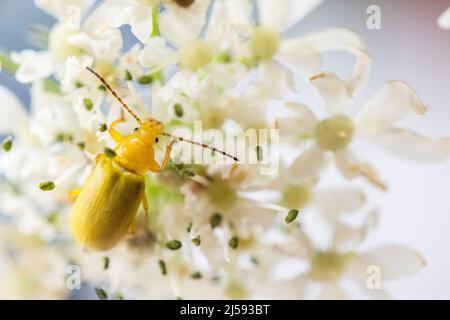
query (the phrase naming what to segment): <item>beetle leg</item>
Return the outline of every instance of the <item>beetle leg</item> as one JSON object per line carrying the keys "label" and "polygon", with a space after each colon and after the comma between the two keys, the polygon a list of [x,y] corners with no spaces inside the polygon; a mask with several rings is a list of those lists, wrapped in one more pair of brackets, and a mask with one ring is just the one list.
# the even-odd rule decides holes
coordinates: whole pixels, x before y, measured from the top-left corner
{"label": "beetle leg", "polygon": [[132,236],[133,235],[136,233],[137,227],[136,218],[134,218],[129,228],[129,232]]}
{"label": "beetle leg", "polygon": [[125,121],[124,117],[122,117],[112,122],[109,127],[108,131],[112,138],[115,142],[120,143],[124,138],[114,127],[118,124]]}
{"label": "beetle leg", "polygon": [[146,232],[149,233],[149,207],[148,200],[146,196],[144,196],[142,203],[144,210],[144,227]]}
{"label": "beetle leg", "polygon": [[166,148],[166,150],[164,158],[161,166],[155,161],[153,161],[150,165],[150,171],[157,173],[159,173],[164,170],[167,166],[169,162],[170,158],[170,154],[172,149],[173,144],[177,141],[173,140]]}

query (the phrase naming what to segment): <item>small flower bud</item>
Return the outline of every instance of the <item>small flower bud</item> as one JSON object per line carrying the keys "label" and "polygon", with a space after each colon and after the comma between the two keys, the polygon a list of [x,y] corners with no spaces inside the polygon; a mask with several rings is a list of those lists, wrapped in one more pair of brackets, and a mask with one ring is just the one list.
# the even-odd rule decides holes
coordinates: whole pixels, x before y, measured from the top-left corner
{"label": "small flower bud", "polygon": [[103,269],[106,270],[109,268],[110,260],[108,256],[104,256],[103,259]]}
{"label": "small flower bud", "polygon": [[44,191],[49,191],[54,189],[55,187],[55,186],[54,182],[50,181],[44,181],[39,184],[39,188]]}
{"label": "small flower bud", "polygon": [[99,125],[99,131],[101,132],[105,132],[107,129],[107,125],[104,123],[103,123]]}
{"label": "small flower bud", "polygon": [[95,288],[95,290],[97,297],[101,300],[107,300],[108,298],[108,296],[105,290],[101,288]]}
{"label": "small flower bud", "polygon": [[193,279],[200,279],[202,278],[202,274],[199,272],[196,272],[192,273],[190,277]]}
{"label": "small flower bud", "polygon": [[151,84],[153,81],[153,77],[150,75],[144,75],[139,78],[138,79],[138,83],[142,85]]}
{"label": "small flower bud", "polygon": [[228,244],[232,249],[236,249],[238,247],[239,243],[239,238],[237,236],[233,236],[228,242]]}
{"label": "small flower bud", "polygon": [[167,270],[165,262],[163,260],[159,260],[158,263],[162,275],[167,275]]}
{"label": "small flower bud", "polygon": [[263,154],[261,146],[257,145],[259,146],[256,146],[256,153],[257,159],[258,161],[262,161],[263,157]]}
{"label": "small flower bud", "polygon": [[13,142],[11,137],[7,137],[2,143],[2,147],[5,152],[9,152],[12,148]]}
{"label": "small flower bud", "polygon": [[199,234],[198,236],[192,239],[191,241],[193,245],[198,246],[201,244],[201,238]]}
{"label": "small flower bud", "polygon": [[213,229],[217,227],[221,224],[223,218],[221,214],[219,213],[214,213],[210,219],[210,225]]}
{"label": "small flower bud", "polygon": [[93,104],[92,100],[88,98],[84,98],[83,100],[84,108],[85,106],[86,110],[91,111],[93,108]]}
{"label": "small flower bud", "polygon": [[78,147],[82,152],[85,148],[85,143],[83,142],[78,142],[77,145]]}
{"label": "small flower bud", "polygon": [[182,105],[180,103],[176,103],[175,105],[174,103],[174,111],[176,116],[178,117],[182,117],[184,113],[183,110]]}
{"label": "small flower bud", "polygon": [[287,214],[285,218],[285,222],[288,224],[292,222],[297,218],[299,211],[295,209],[291,209],[293,210],[290,210],[288,214]]}
{"label": "small flower bud", "polygon": [[125,70],[124,79],[126,81],[131,81],[133,79],[132,75],[129,70]]}
{"label": "small flower bud", "polygon": [[182,247],[182,243],[180,241],[176,240],[173,240],[166,243],[166,247],[171,250],[177,250],[181,248]]}

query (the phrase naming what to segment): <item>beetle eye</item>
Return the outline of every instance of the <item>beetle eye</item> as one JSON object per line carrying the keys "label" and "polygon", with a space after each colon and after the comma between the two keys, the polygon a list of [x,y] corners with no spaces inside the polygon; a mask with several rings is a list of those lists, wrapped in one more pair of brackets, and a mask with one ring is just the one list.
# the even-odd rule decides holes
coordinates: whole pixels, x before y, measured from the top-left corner
{"label": "beetle eye", "polygon": [[159,138],[157,136],[155,139],[155,143],[158,143],[159,142]]}
{"label": "beetle eye", "polygon": [[134,132],[138,131],[138,130],[137,126],[134,130]]}

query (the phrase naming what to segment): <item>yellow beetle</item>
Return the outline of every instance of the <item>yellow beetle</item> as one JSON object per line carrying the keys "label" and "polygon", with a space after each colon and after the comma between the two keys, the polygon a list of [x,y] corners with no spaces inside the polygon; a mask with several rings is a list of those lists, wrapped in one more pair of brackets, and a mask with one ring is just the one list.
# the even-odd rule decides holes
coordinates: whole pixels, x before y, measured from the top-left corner
{"label": "yellow beetle", "polygon": [[[161,172],[168,164],[173,143],[177,141],[183,141],[204,147],[220,153],[238,162],[237,158],[213,147],[167,133],[163,131],[163,126],[159,121],[152,119],[142,121],[123,101],[105,80],[95,71],[88,67],[86,68],[97,77],[128,112],[139,124],[133,135],[124,137],[113,127],[118,123],[125,120],[121,119],[115,121],[110,125],[109,132],[114,141],[118,142],[112,159],[103,154],[96,156],[96,166],[82,187],[71,192],[70,194],[77,197],[71,213],[71,227],[74,238],[81,246],[89,250],[107,250],[115,246],[127,233],[135,231],[136,227],[135,221],[137,212],[142,203],[147,217],[148,213],[148,205],[145,193],[145,174],[150,171],[155,172]],[[173,138],[172,142],[168,146],[161,166],[154,159],[153,145],[158,142],[158,134]]]}

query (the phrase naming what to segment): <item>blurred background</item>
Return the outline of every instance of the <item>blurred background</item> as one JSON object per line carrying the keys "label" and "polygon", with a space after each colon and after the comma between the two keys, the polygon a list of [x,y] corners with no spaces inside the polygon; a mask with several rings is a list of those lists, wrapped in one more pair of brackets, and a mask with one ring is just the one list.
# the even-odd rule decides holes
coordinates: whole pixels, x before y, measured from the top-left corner
{"label": "blurred background", "polygon": [[[367,84],[360,92],[351,111],[355,111],[388,80],[403,80],[411,84],[429,108],[429,113],[423,117],[409,119],[401,125],[428,136],[450,136],[450,32],[439,28],[435,20],[450,4],[449,0],[422,1],[418,0],[325,0],[321,6],[287,32],[289,36],[295,36],[329,26],[342,26],[350,28],[362,34],[373,60],[373,69]],[[418,164],[397,159],[375,147],[362,145],[359,152],[361,159],[369,159],[389,185],[389,193],[383,194],[373,189],[368,196],[371,206],[382,210],[380,225],[365,244],[367,248],[386,243],[396,243],[409,245],[422,253],[428,263],[424,271],[414,277],[385,285],[395,298],[411,299],[416,298],[426,298],[450,299],[450,161],[429,165]],[[9,51],[20,50],[32,47],[30,40],[30,27],[37,25],[50,26],[54,23],[52,18],[35,8],[32,0],[17,1],[13,0],[0,0],[0,48]],[[341,71],[348,70],[354,61],[344,53],[330,53],[324,57],[325,68]],[[18,83],[11,77],[0,73],[0,84],[14,91],[26,105],[30,99],[27,87]],[[366,27],[367,9],[371,5],[378,5],[381,9],[381,30],[370,30]],[[337,179],[323,179],[330,185],[337,184]],[[128,41],[134,41],[127,32]]]}

